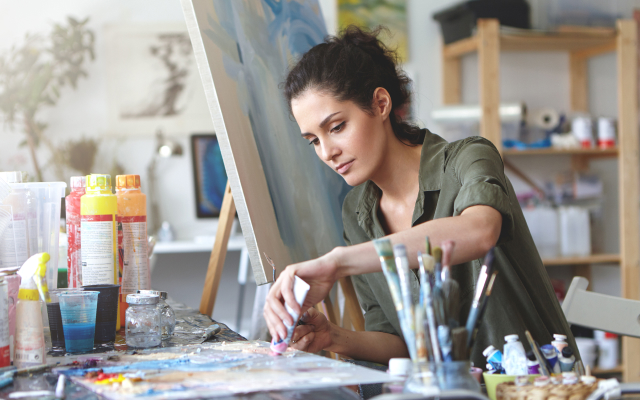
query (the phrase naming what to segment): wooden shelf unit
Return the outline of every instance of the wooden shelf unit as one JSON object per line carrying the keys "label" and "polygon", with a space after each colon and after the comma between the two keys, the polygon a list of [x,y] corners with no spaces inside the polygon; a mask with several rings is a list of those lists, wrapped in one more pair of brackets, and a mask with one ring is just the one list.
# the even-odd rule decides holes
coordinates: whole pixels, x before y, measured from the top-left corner
{"label": "wooden shelf unit", "polygon": [[[523,155],[568,155],[572,157],[572,166],[577,169],[588,168],[589,159],[600,157],[616,157],[618,162],[619,189],[620,255],[598,255],[577,259],[561,259],[547,260],[547,265],[573,264],[574,272],[581,275],[590,275],[590,263],[620,262],[622,297],[640,300],[640,241],[639,212],[640,194],[638,189],[640,178],[638,121],[637,28],[635,20],[619,20],[613,33],[585,29],[578,32],[563,32],[555,34],[521,34],[510,31],[500,32],[499,22],[494,19],[479,19],[477,25],[477,33],[472,37],[443,46],[442,52],[443,72],[443,104],[450,105],[461,103],[461,68],[462,56],[476,51],[478,55],[479,90],[482,113],[480,124],[480,134],[493,142],[502,154],[510,157]],[[596,150],[502,150],[501,129],[499,114],[500,94],[499,80],[500,70],[500,55],[501,51],[562,51],[569,53],[570,83],[570,106],[573,111],[588,112],[588,62],[591,57],[609,52],[615,52],[617,57],[618,137],[618,149]],[[625,382],[640,381],[640,339],[622,337],[622,364],[620,368]]]}
{"label": "wooden shelf unit", "polygon": [[614,263],[619,263],[621,259],[620,254],[591,254],[593,255],[578,257],[570,257],[548,258],[542,260],[545,266],[549,267],[550,266],[575,265],[593,264]]}

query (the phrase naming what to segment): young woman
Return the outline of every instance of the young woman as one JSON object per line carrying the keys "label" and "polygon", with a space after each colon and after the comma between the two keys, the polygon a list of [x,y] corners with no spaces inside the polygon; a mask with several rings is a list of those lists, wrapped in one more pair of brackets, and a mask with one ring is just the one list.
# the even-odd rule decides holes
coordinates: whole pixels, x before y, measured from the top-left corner
{"label": "young woman", "polygon": [[[472,354],[475,365],[486,365],[481,352],[489,345],[501,347],[505,335],[517,333],[524,342],[527,329],[540,344],[551,343],[553,333],[566,334],[575,352],[575,343],[529,232],[513,189],[505,174],[500,154],[489,141],[477,136],[451,143],[426,130],[422,130],[401,120],[399,112],[409,99],[408,78],[396,65],[396,56],[377,39],[377,31],[368,33],[351,26],[339,37],[331,37],[308,51],[286,77],[284,93],[301,131],[301,140],[307,140],[321,160],[343,177],[352,188],[343,204],[344,239],[348,246],[336,248],[320,258],[288,266],[271,289],[264,310],[264,316],[274,341],[287,336],[285,324],[294,323],[282,304],[286,301],[294,310],[299,310],[292,293],[293,276],[297,275],[312,286],[303,307],[303,324],[295,328],[292,347],[313,352],[324,349],[357,359],[385,363],[391,358],[408,356],[394,306],[372,240],[386,236],[394,243],[405,243],[408,255],[423,251],[426,235],[436,247],[444,240],[455,240],[452,275],[461,286],[461,321],[466,321],[482,258],[495,245],[495,268],[499,273]],[[355,332],[340,328],[309,307],[323,299],[337,279],[351,275],[365,319],[365,332]],[[415,275],[411,273],[412,287],[416,294],[420,285]],[[411,267],[417,269],[417,257],[410,256]]]}

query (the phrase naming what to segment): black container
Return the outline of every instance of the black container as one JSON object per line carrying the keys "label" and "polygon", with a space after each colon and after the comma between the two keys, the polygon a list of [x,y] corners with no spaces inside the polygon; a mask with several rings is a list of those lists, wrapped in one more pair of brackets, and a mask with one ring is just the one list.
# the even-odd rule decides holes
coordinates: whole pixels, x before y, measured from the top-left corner
{"label": "black container", "polygon": [[530,8],[528,3],[523,0],[468,0],[433,14],[433,18],[440,23],[441,29],[445,45],[472,36],[478,18],[491,18],[498,19],[501,25],[509,26],[519,28],[530,29],[531,25],[530,20]]}
{"label": "black container", "polygon": [[94,343],[99,344],[111,342],[115,342],[119,299],[119,293],[120,285],[110,284],[100,284],[96,285],[92,285],[82,286],[83,290],[99,292],[97,306]]}
{"label": "black container", "polygon": [[59,349],[65,349],[65,343],[61,313],[59,303],[47,303],[47,311],[52,342],[52,347]]}

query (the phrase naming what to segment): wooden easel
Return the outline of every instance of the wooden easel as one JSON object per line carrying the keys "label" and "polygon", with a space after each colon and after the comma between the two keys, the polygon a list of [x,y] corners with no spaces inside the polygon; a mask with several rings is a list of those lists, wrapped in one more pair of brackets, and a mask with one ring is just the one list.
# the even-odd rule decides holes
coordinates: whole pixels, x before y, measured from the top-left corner
{"label": "wooden easel", "polygon": [[[227,247],[236,210],[229,182],[227,184],[219,217],[219,221],[214,243],[209,262],[199,309],[200,313],[211,316],[213,311],[223,269],[227,251]],[[364,320],[360,306],[352,283],[350,277],[340,279],[340,283],[345,299],[345,315],[349,317],[344,320],[342,325],[346,327],[352,325],[355,331],[364,331]],[[325,302],[328,318],[332,323],[340,325],[339,316],[339,311],[336,316],[335,308],[329,297],[326,297]],[[316,308],[322,310],[321,306]]]}

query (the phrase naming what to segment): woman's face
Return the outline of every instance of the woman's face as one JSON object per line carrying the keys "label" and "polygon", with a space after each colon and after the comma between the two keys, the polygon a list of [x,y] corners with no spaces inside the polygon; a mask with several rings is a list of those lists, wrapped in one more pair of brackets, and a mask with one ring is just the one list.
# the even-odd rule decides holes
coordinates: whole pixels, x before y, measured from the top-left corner
{"label": "woman's face", "polygon": [[335,171],[341,175],[350,186],[357,186],[372,178],[382,163],[387,145],[387,136],[384,129],[384,121],[388,119],[388,113],[378,107],[374,108],[373,113],[368,113],[351,101],[340,102],[332,96],[310,88],[300,96],[291,101],[292,112],[301,130],[301,134],[315,150],[320,159]]}

